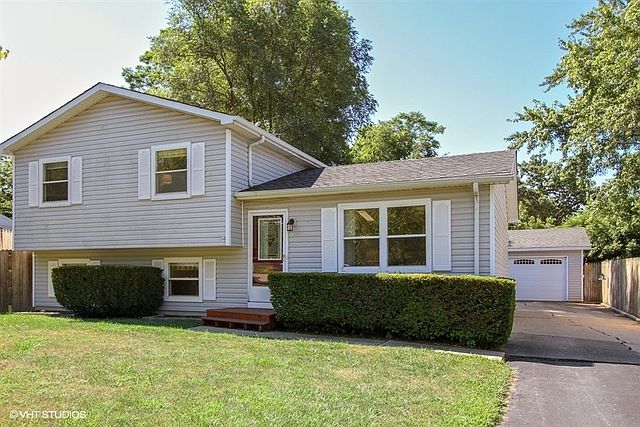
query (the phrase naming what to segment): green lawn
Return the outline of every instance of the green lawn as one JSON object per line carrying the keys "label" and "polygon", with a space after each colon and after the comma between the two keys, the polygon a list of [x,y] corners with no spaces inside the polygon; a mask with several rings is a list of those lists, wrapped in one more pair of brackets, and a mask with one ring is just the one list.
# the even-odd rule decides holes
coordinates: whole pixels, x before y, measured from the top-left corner
{"label": "green lawn", "polygon": [[[458,356],[419,349],[378,347],[304,341],[273,340],[195,332],[183,329],[197,323],[189,321],[85,321],[71,318],[8,314],[0,316],[0,425],[11,425],[10,410],[85,410],[88,416],[81,422],[65,421],[70,425],[240,425],[414,425],[495,425],[500,419],[512,374],[504,363],[473,356]],[[32,424],[42,424],[43,420],[32,420]]]}

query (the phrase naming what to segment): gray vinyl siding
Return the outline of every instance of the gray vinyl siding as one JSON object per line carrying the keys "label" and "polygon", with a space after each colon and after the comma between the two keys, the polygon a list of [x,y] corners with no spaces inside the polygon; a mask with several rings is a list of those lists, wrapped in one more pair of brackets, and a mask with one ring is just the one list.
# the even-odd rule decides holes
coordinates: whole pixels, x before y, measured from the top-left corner
{"label": "gray vinyl siding", "polygon": [[495,274],[504,277],[508,276],[508,223],[507,212],[506,189],[506,185],[494,185],[494,206],[495,242]]}
{"label": "gray vinyl siding", "polygon": [[253,186],[258,185],[271,180],[305,169],[305,165],[299,161],[295,161],[286,157],[276,150],[269,144],[264,143],[255,146],[252,150],[252,163]]}
{"label": "gray vinyl siding", "polygon": [[[113,96],[109,96],[15,153],[16,173],[15,202],[15,249],[119,248],[198,246],[224,245],[225,210],[225,137],[224,128],[209,120]],[[206,142],[205,169],[205,196],[178,200],[138,200],[138,151],[155,145],[178,142]],[[83,204],[74,206],[32,208],[28,207],[28,163],[40,159],[66,155],[83,157]]]}
{"label": "gray vinyl siding", "polygon": [[583,283],[583,266],[582,251],[568,251],[554,250],[552,251],[542,250],[524,252],[518,251],[513,251],[509,252],[509,258],[532,257],[568,257],[568,263],[567,269],[568,279],[568,301],[577,302],[581,302],[583,297],[582,295]]}
{"label": "gray vinyl siding", "polygon": [[61,307],[54,298],[48,297],[48,261],[77,258],[84,259],[99,260],[102,265],[109,264],[122,264],[151,266],[153,260],[171,257],[199,257],[216,259],[216,300],[201,302],[182,302],[166,301],[159,310],[166,312],[192,312],[196,314],[202,314],[207,308],[226,307],[246,307],[248,299],[248,271],[246,250],[242,248],[176,248],[174,249],[126,249],[55,251],[39,251],[35,253],[34,292],[35,305],[36,309],[57,309]]}
{"label": "gray vinyl siding", "polygon": [[[321,257],[321,226],[320,221],[321,207],[335,207],[340,203],[427,198],[434,200],[452,200],[452,237],[452,273],[474,273],[474,232],[473,228],[474,200],[471,185],[467,188],[450,188],[438,190],[409,191],[374,193],[366,195],[321,196],[270,200],[262,202],[257,201],[245,202],[245,210],[276,209],[288,208],[288,215],[295,218],[294,231],[289,233],[289,271],[320,271],[322,262]],[[481,266],[484,266],[483,274],[489,274],[488,195],[488,186],[482,186],[483,198],[487,207],[485,216],[481,215],[481,231],[485,229],[485,237],[481,239]]]}
{"label": "gray vinyl siding", "polygon": [[489,186],[479,186],[480,219],[480,274],[486,275],[490,274],[490,199]]}
{"label": "gray vinyl siding", "polygon": [[[266,142],[252,147],[252,159],[253,185],[255,185],[287,175],[305,169],[305,165],[298,160],[283,155]],[[233,132],[232,137],[232,172],[231,181],[232,193],[244,190],[249,187],[248,156],[248,148],[252,141]],[[233,245],[243,245],[243,234],[247,232],[242,227],[242,203],[234,198],[232,199],[231,220],[232,225],[231,240]]]}

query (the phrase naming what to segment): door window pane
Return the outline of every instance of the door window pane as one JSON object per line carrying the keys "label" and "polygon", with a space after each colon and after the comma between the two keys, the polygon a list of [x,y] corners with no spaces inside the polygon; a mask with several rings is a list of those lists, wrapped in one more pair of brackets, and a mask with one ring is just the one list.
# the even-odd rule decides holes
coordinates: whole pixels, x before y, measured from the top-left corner
{"label": "door window pane", "polygon": [[379,266],[379,238],[374,238],[372,239],[352,239],[344,240],[344,267],[367,266]]}
{"label": "door window pane", "polygon": [[282,237],[281,239],[282,222],[281,218],[265,218],[258,221],[259,242],[258,255],[259,260],[278,260],[282,259]]}
{"label": "door window pane", "polygon": [[420,266],[426,264],[426,241],[425,237],[404,237],[400,238],[388,238],[388,264],[391,266]]}
{"label": "door window pane", "polygon": [[375,208],[369,208],[367,209],[352,209],[344,211],[344,236],[347,237],[370,236],[379,236],[379,209]]}

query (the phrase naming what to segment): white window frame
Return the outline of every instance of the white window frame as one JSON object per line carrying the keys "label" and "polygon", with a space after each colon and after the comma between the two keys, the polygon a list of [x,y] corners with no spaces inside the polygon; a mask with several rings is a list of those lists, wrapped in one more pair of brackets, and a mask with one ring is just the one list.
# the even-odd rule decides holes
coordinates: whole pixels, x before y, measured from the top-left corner
{"label": "white window frame", "polygon": [[[39,196],[39,207],[50,207],[71,206],[71,156],[61,156],[57,157],[39,159],[38,182],[40,195]],[[44,201],[44,164],[58,163],[57,162],[67,162],[67,200],[55,201]],[[65,182],[61,180],[62,181],[47,181],[47,183]]]}
{"label": "white window frame", "polygon": [[[284,238],[283,233],[284,235],[283,216],[271,217],[273,218],[264,217],[258,218],[258,249],[257,247],[258,253],[258,261],[283,261],[283,242]],[[281,224],[279,224],[281,232],[280,233],[280,240],[279,244],[280,248],[280,258],[264,258],[260,257],[260,234],[262,225],[261,224],[262,221],[272,221],[276,220]]]}
{"label": "white window frame", "polygon": [[[191,171],[192,167],[191,160],[191,142],[180,142],[182,143],[163,144],[151,146],[151,196],[152,200],[186,199],[191,197]],[[166,151],[173,149],[186,149],[187,165],[186,173],[187,179],[187,187],[185,192],[157,193],[156,185],[157,165],[157,160],[156,156],[158,152]]]}
{"label": "white window frame", "polygon": [[[346,273],[371,273],[386,272],[413,273],[432,272],[431,249],[431,235],[432,231],[431,222],[431,198],[423,198],[421,199],[410,199],[354,203],[342,204],[338,204],[338,271]],[[425,245],[426,252],[425,265],[415,266],[388,266],[388,234],[387,209],[395,207],[405,207],[408,206],[425,206],[425,235],[415,235],[420,237],[424,236],[426,240]],[[377,237],[371,236],[358,237],[358,239],[373,238],[379,238],[379,266],[362,266],[344,267],[344,241],[350,239],[349,237],[345,238],[344,233],[344,211],[354,209],[367,209],[379,209],[379,232]],[[405,236],[395,235],[391,237],[409,237],[414,235],[407,235]]]}
{"label": "white window frame", "polygon": [[[165,291],[164,296],[165,301],[194,302],[203,302],[203,257],[172,257],[170,258],[164,258]],[[176,296],[169,295],[169,290],[170,270],[169,265],[172,263],[198,263],[198,296]]]}

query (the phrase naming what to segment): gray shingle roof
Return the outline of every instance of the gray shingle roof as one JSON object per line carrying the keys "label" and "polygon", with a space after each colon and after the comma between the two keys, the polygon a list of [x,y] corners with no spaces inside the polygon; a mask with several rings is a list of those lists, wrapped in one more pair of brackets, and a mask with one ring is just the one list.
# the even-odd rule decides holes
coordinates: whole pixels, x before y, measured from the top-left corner
{"label": "gray shingle roof", "polygon": [[585,229],[580,227],[574,227],[572,228],[537,229],[517,230],[509,230],[508,234],[509,240],[509,249],[542,248],[569,247],[589,248],[591,243]]}
{"label": "gray shingle roof", "polygon": [[495,176],[505,176],[516,173],[514,169],[516,152],[512,150],[410,160],[405,160],[337,166],[332,166],[323,168],[307,169],[252,187],[243,191],[259,191],[297,189],[335,188],[354,186],[430,180]]}

